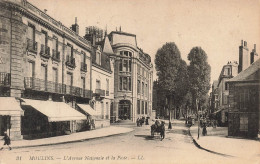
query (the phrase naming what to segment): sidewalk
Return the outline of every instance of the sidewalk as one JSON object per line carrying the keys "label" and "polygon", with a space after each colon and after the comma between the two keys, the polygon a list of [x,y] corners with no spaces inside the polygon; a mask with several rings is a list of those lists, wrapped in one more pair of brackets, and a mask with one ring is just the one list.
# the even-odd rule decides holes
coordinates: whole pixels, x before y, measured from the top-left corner
{"label": "sidewalk", "polygon": [[260,142],[257,140],[244,139],[232,138],[228,138],[227,135],[227,128],[219,127],[216,128],[210,127],[207,128],[208,135],[203,137],[202,132],[202,128],[200,128],[200,135],[199,139],[197,139],[198,133],[198,127],[193,125],[190,129],[191,136],[196,144],[203,149],[209,151],[229,156],[244,158],[251,160],[252,160],[256,158],[260,158]]}
{"label": "sidewalk", "polygon": [[109,126],[111,127],[104,128],[88,131],[83,132],[73,133],[69,135],[65,135],[61,136],[47,138],[32,140],[25,140],[11,141],[11,147],[16,149],[17,148],[31,147],[42,146],[52,145],[59,144],[69,143],[74,142],[87,140],[92,139],[100,138],[110,136],[117,135],[130,132],[134,130],[135,129],[122,127],[117,127]]}

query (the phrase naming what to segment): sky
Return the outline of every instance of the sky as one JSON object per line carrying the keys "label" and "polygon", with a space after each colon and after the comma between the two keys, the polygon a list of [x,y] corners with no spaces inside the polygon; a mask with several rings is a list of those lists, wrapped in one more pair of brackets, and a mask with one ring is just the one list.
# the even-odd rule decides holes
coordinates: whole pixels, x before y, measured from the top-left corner
{"label": "sky", "polygon": [[[117,29],[121,26],[121,30],[125,32],[136,34],[138,46],[151,56],[153,64],[156,52],[161,47],[167,42],[175,42],[181,53],[182,58],[189,64],[187,56],[191,49],[196,46],[200,47],[208,54],[208,62],[211,67],[211,82],[218,79],[223,66],[229,61],[238,61],[239,53],[239,48],[242,39],[246,41],[249,49],[249,54],[252,50],[255,43],[259,59],[260,51],[260,0],[180,0],[27,0],[42,10],[47,9],[47,14],[69,27],[75,22],[75,17],[77,17],[81,36],[85,35],[85,27],[90,26],[97,26],[104,29],[107,27],[108,33]],[[154,64],[154,78],[157,79],[156,72]]]}

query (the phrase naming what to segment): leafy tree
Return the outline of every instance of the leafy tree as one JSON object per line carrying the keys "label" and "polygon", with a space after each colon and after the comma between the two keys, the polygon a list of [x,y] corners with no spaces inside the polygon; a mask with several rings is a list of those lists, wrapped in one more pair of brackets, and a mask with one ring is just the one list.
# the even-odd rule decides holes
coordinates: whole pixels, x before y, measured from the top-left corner
{"label": "leafy tree", "polygon": [[[204,101],[207,94],[210,88],[210,78],[211,68],[207,61],[207,55],[204,50],[200,47],[193,47],[188,55],[188,60],[190,61],[190,65],[188,66],[189,84],[190,91],[192,95],[193,99],[193,107],[196,107],[198,113],[198,109],[201,109],[205,101]],[[198,139],[199,137],[199,127],[198,129]]]}
{"label": "leafy tree", "polygon": [[158,50],[155,57],[155,67],[157,72],[158,80],[158,85],[160,86],[161,94],[168,98],[167,99],[169,103],[169,108],[168,106],[169,111],[172,110],[174,104],[175,107],[180,107],[187,92],[187,88],[189,87],[186,86],[188,77],[187,70],[187,66],[185,62],[181,58],[180,52],[178,48],[174,42],[170,42],[165,44],[160,48]]}

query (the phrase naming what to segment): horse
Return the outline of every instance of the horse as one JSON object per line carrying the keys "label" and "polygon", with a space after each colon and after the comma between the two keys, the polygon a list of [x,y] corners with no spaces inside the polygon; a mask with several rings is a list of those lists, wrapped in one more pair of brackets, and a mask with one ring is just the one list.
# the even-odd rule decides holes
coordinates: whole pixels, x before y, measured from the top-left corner
{"label": "horse", "polygon": [[163,120],[160,124],[158,120],[156,120],[155,124],[151,125],[151,135],[153,138],[155,133],[160,133],[160,137],[162,141],[165,137],[165,128],[164,124],[165,124]]}

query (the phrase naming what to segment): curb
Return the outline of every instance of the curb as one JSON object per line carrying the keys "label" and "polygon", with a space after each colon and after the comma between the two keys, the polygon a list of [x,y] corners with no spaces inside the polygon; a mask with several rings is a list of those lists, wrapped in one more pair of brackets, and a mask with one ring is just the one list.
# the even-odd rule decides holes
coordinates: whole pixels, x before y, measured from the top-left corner
{"label": "curb", "polygon": [[49,143],[37,145],[20,146],[15,146],[11,148],[13,149],[18,149],[32,147],[48,146],[53,145],[57,145],[70,143],[81,142],[89,140],[91,140],[103,138],[114,136],[119,135],[126,134],[131,132],[135,130],[133,129],[132,129],[129,131],[120,133],[112,134],[109,135],[90,138],[80,139],[76,140],[66,141],[62,142],[54,143],[49,144]]}
{"label": "curb", "polygon": [[188,132],[192,139],[195,146],[198,147],[198,148],[211,153],[223,156],[228,157],[236,157],[231,155],[230,155],[216,152],[205,148],[201,147],[198,143],[193,137],[191,134],[190,129],[191,128],[188,128]]}

